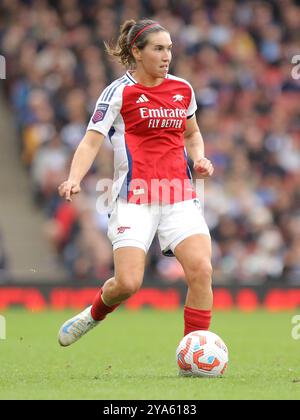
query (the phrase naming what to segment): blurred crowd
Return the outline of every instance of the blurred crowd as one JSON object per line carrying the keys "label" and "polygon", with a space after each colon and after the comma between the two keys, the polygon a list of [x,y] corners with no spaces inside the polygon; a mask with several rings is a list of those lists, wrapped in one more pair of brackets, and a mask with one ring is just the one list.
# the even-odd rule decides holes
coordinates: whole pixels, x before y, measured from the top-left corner
{"label": "blurred crowd", "polygon": [[[147,17],[158,21],[170,31],[174,46],[171,73],[188,80],[194,88],[198,105],[197,118],[205,142],[206,156],[214,163],[215,175],[205,183],[204,212],[212,234],[214,278],[216,284],[260,284],[268,281],[300,284],[300,75],[292,62],[293,56],[300,55],[300,3],[292,0],[255,1],[245,0],[58,0],[2,0],[0,4],[0,53],[6,57],[8,78],[5,84],[15,118],[19,141],[20,159],[26,167],[32,182],[32,198],[47,215],[45,234],[73,280],[106,279],[113,270],[111,245],[106,236],[107,216],[99,214],[96,209],[97,192],[96,186],[98,179],[112,177],[113,167],[112,152],[109,142],[105,143],[95,163],[83,182],[83,193],[71,203],[63,201],[57,196],[57,187],[67,176],[71,158],[84,133],[97,99],[104,87],[124,73],[124,69],[105,54],[103,41],[117,40],[120,24],[126,19]],[[148,256],[146,277],[160,278],[167,283],[183,279],[183,272],[175,258],[162,257],[156,237]]]}

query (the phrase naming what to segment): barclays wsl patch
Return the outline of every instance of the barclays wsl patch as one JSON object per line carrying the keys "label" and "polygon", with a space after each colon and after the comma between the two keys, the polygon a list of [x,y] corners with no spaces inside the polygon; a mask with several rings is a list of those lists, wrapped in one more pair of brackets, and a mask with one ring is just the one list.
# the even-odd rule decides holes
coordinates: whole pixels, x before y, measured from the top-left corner
{"label": "barclays wsl patch", "polygon": [[103,120],[105,116],[109,106],[109,104],[100,103],[97,107],[92,118],[92,122],[95,124]]}

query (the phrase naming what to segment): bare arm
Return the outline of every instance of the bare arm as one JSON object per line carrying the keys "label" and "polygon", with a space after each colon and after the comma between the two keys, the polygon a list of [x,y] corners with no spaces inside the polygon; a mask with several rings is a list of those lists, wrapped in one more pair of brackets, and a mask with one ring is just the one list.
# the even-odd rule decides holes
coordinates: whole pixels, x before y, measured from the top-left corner
{"label": "bare arm", "polygon": [[69,175],[68,180],[61,184],[58,188],[59,194],[63,197],[70,201],[71,201],[71,196],[80,192],[80,184],[82,180],[90,168],[96,157],[104,140],[104,136],[97,131],[89,130],[85,135],[78,146],[74,154]]}
{"label": "bare arm", "polygon": [[211,176],[213,174],[214,170],[212,163],[205,157],[204,144],[203,139],[197,123],[196,116],[187,120],[185,134],[184,132],[185,145],[187,152],[188,156],[193,160],[194,164],[194,169],[204,178]]}

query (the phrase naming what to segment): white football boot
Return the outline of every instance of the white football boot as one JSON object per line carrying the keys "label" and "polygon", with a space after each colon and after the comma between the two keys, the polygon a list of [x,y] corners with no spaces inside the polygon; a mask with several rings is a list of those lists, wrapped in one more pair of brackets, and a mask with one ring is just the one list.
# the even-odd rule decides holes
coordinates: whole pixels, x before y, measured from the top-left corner
{"label": "white football boot", "polygon": [[61,346],[68,346],[72,344],[93,328],[98,325],[100,321],[96,321],[92,318],[91,314],[91,310],[92,306],[89,306],[84,310],[80,313],[72,318],[66,321],[61,327],[58,334],[58,341]]}

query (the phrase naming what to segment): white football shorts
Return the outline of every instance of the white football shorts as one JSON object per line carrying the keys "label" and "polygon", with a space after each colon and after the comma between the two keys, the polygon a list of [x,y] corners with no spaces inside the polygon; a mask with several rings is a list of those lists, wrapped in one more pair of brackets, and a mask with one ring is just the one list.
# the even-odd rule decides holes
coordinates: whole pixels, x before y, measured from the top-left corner
{"label": "white football shorts", "polygon": [[108,236],[113,246],[113,250],[123,247],[137,247],[142,249],[147,253],[157,231],[160,245],[163,254],[167,256],[173,256],[175,248],[179,243],[188,237],[197,234],[201,234],[210,235],[208,227],[204,218],[202,208],[199,199],[195,199],[183,201],[172,204],[137,204],[129,203],[123,199],[118,198],[114,205],[108,224]]}

